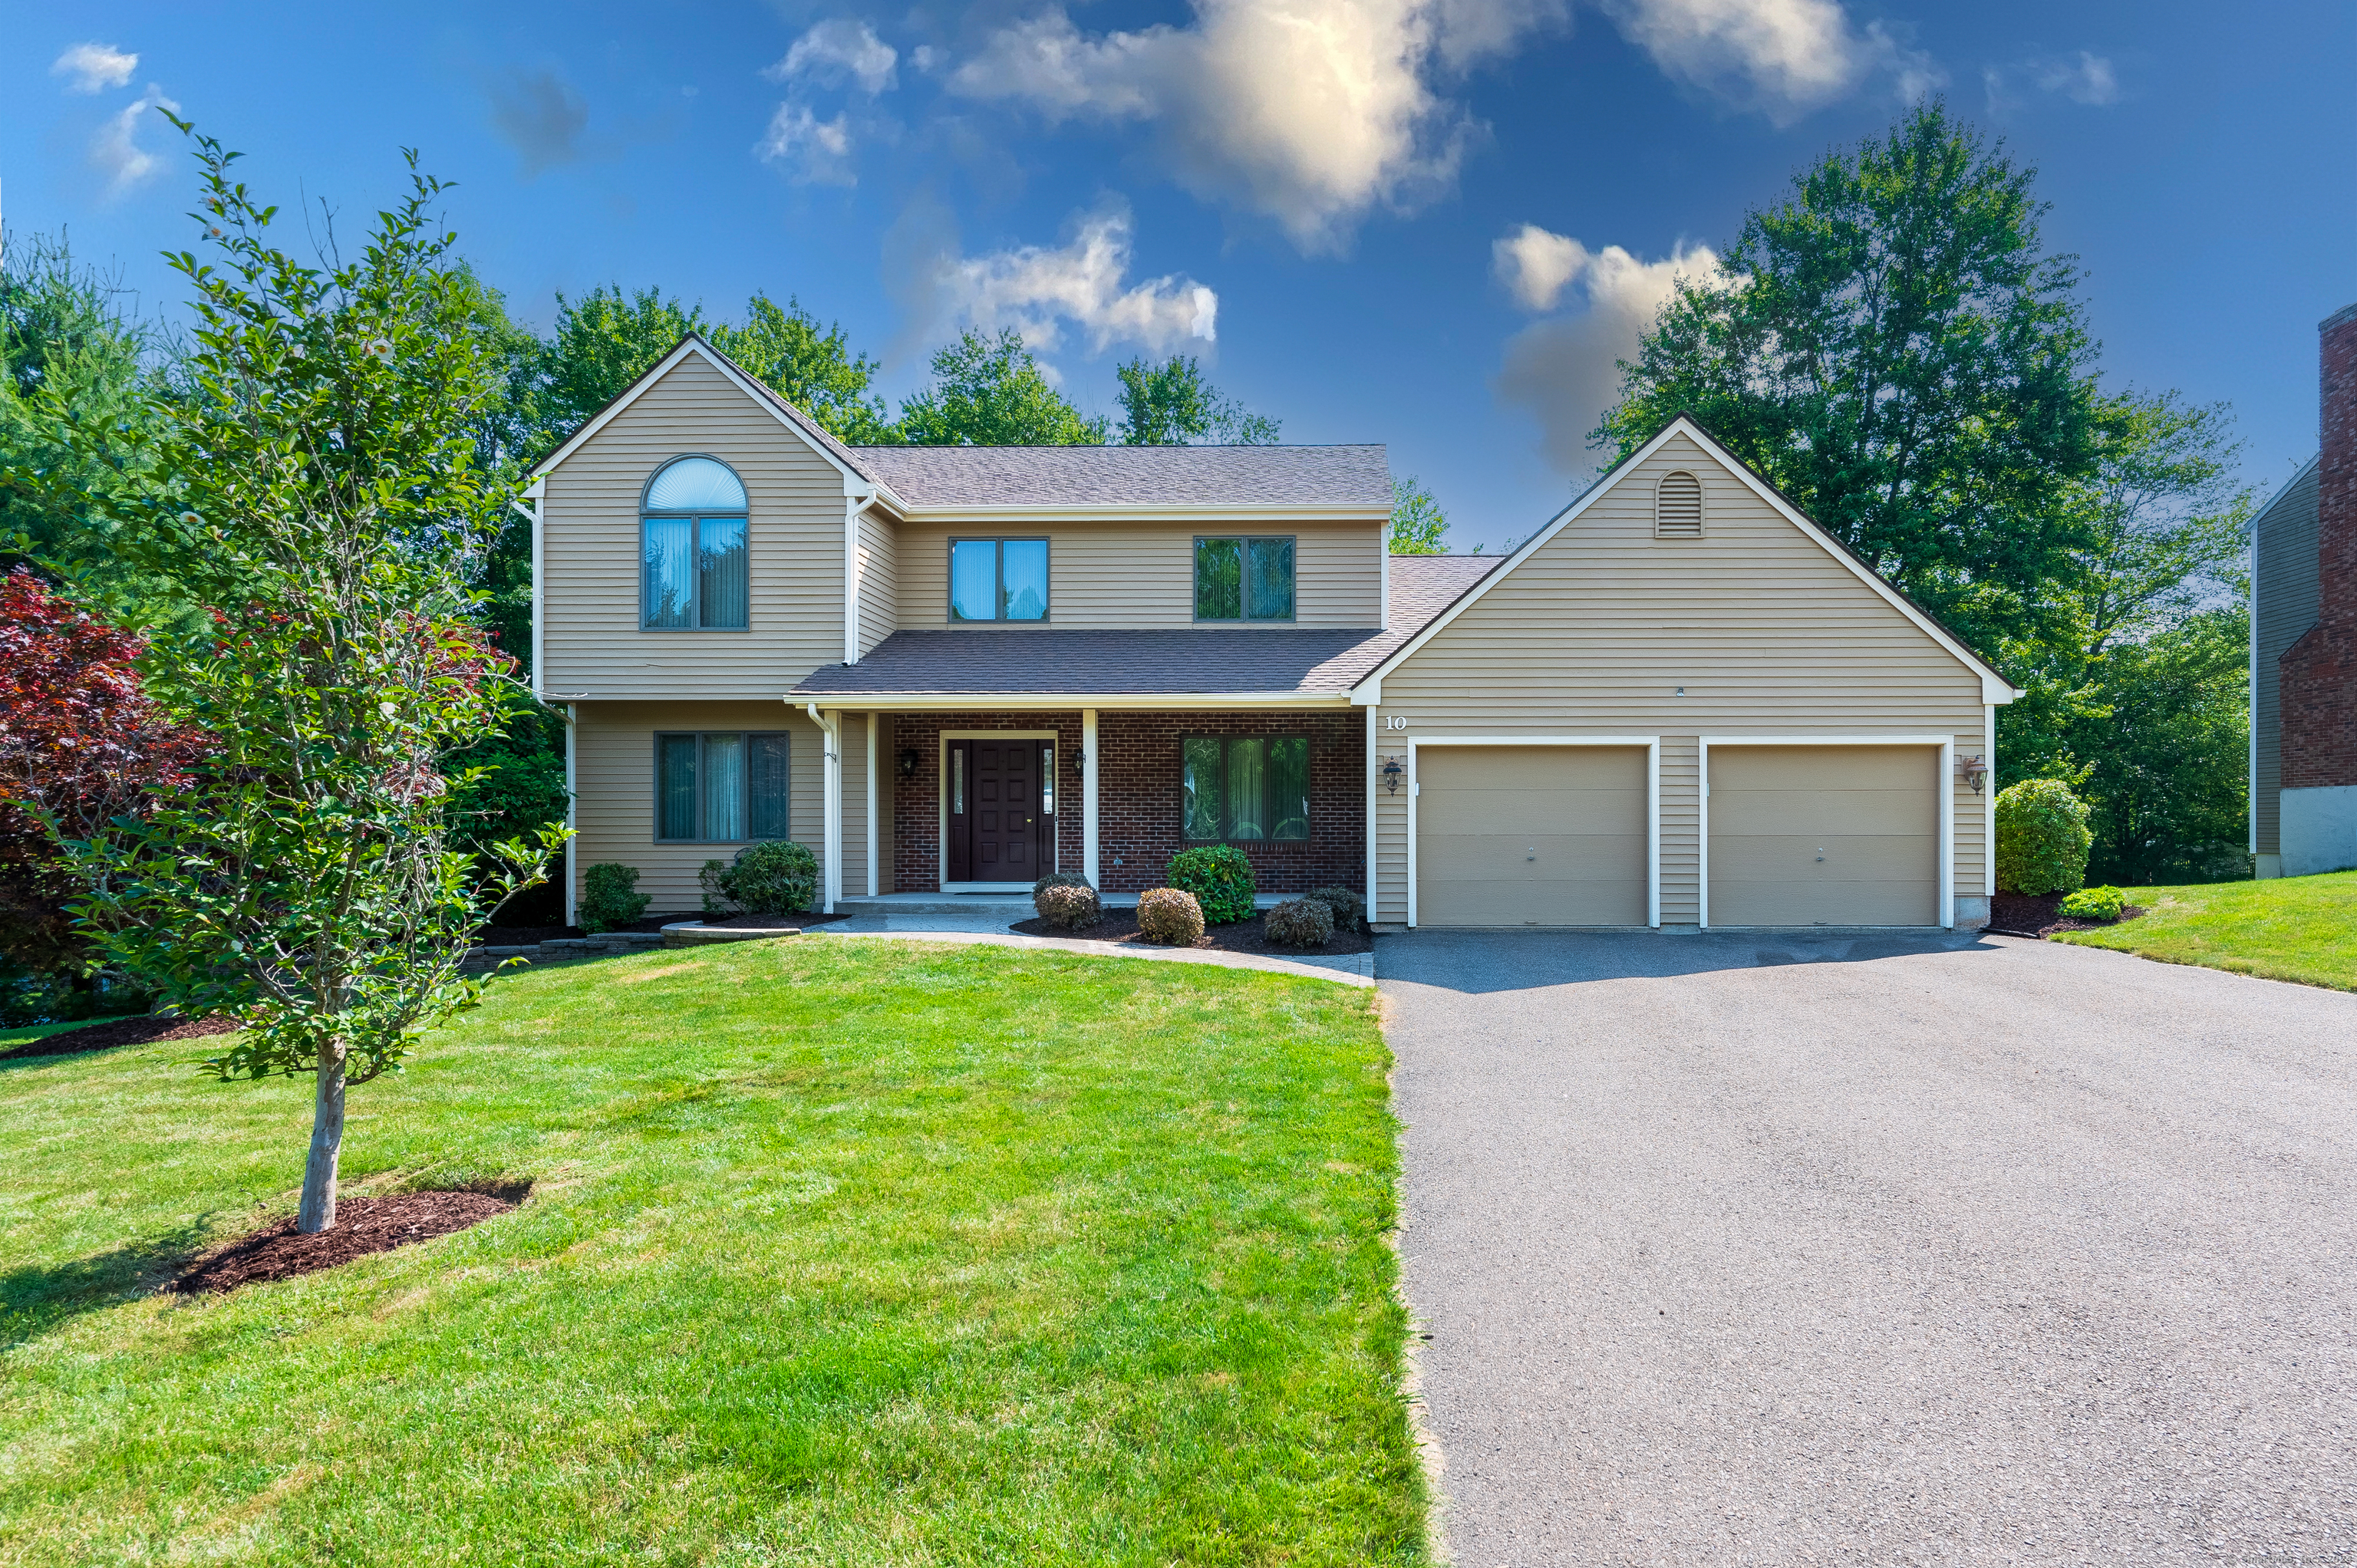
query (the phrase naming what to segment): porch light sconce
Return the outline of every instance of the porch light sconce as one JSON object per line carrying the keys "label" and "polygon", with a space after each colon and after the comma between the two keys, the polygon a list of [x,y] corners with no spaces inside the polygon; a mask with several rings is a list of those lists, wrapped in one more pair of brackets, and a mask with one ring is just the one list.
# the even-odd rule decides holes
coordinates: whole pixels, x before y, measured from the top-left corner
{"label": "porch light sconce", "polygon": [[1976,796],[1983,791],[1989,771],[1986,760],[1980,756],[1959,757],[1955,764],[1958,777],[1967,782]]}
{"label": "porch light sconce", "polygon": [[1398,757],[1391,757],[1383,759],[1379,772],[1388,793],[1396,794],[1404,779],[1405,768]]}
{"label": "porch light sconce", "polygon": [[914,779],[917,776],[920,762],[920,753],[914,747],[906,747],[898,752],[899,776],[905,779]]}
{"label": "porch light sconce", "polygon": [[1086,757],[1083,748],[1076,746],[1071,749],[1070,761],[1074,772],[1078,774],[1083,773]]}

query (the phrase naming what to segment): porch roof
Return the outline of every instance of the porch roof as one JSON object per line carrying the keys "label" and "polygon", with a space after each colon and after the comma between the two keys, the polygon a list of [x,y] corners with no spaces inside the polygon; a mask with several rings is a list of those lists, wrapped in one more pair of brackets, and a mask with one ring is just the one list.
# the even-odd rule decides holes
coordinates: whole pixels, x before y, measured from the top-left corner
{"label": "porch roof", "polygon": [[1490,572],[1503,557],[1436,556],[1392,557],[1392,626],[1388,629],[1217,627],[1125,629],[1031,628],[1023,630],[969,628],[894,632],[856,664],[823,665],[792,690],[792,697],[813,701],[874,698],[1088,695],[1177,697],[1222,695],[1338,699]]}

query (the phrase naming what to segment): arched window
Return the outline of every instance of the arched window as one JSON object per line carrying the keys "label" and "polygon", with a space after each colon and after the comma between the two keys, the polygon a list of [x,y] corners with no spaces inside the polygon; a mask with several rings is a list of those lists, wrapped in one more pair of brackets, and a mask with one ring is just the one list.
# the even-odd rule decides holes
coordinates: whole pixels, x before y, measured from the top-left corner
{"label": "arched window", "polygon": [[1657,537],[1701,537],[1704,532],[1704,491],[1700,481],[1695,474],[1681,470],[1665,474],[1657,486],[1654,532]]}
{"label": "arched window", "polygon": [[704,456],[678,457],[662,467],[649,480],[642,506],[642,627],[661,629],[746,628],[749,623],[746,490],[736,474],[724,464]]}

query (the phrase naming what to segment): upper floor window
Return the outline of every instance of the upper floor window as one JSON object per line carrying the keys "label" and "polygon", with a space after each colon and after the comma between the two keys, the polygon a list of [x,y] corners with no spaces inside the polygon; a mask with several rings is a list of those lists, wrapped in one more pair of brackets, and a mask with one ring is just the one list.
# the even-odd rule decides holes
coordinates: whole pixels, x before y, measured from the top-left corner
{"label": "upper floor window", "polygon": [[677,458],[657,472],[647,487],[642,510],[642,626],[651,628],[745,628],[749,625],[746,491],[740,480],[726,465],[706,456]]}
{"label": "upper floor window", "polygon": [[1195,540],[1194,574],[1195,618],[1200,621],[1243,620],[1291,620],[1295,615],[1295,540],[1290,537],[1220,538],[1200,537]]}
{"label": "upper floor window", "polygon": [[950,545],[950,618],[954,621],[1040,621],[1048,618],[1049,599],[1049,547],[1047,540],[955,540]]}

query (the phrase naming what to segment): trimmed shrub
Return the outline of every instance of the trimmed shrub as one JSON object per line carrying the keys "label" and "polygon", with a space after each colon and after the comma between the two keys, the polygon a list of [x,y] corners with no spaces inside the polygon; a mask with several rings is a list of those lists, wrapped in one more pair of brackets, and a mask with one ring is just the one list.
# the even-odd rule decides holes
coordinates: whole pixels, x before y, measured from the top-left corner
{"label": "trimmed shrub", "polygon": [[601,863],[588,865],[584,872],[584,893],[576,911],[580,929],[593,933],[627,928],[643,916],[651,897],[635,891],[640,871],[636,867],[618,863]]}
{"label": "trimmed shrub", "polygon": [[1051,886],[1090,886],[1087,878],[1077,873],[1060,872],[1050,872],[1035,882],[1032,895],[1036,902],[1041,894]]}
{"label": "trimmed shrub", "polygon": [[1268,911],[1265,927],[1268,941],[1275,945],[1299,949],[1323,948],[1335,930],[1335,915],[1330,906],[1318,899],[1305,897],[1280,903]]}
{"label": "trimmed shrub", "polygon": [[1201,908],[1194,894],[1175,887],[1154,888],[1141,895],[1137,915],[1140,932],[1148,940],[1161,945],[1191,946],[1202,938],[1206,924]]}
{"label": "trimmed shrub", "polygon": [[1080,885],[1060,884],[1043,887],[1035,897],[1035,906],[1041,920],[1049,927],[1061,929],[1080,929],[1096,925],[1102,918],[1102,906],[1097,893],[1083,883]]}
{"label": "trimmed shrub", "polygon": [[2029,896],[2074,892],[2083,886],[2092,834],[2087,825],[2089,809],[2061,780],[2033,779],[2018,782],[2000,792],[1994,802],[1996,885],[2000,891]]}
{"label": "trimmed shrub", "polygon": [[728,870],[727,863],[718,859],[708,859],[703,863],[698,878],[704,914],[714,917],[726,917],[739,911],[726,891],[726,880]]}
{"label": "trimmed shrub", "polygon": [[1325,905],[1331,911],[1333,927],[1338,930],[1355,933],[1364,925],[1365,901],[1361,892],[1339,885],[1310,889],[1306,897]]}
{"label": "trimmed shrub", "polygon": [[739,851],[717,878],[720,895],[746,913],[761,916],[799,914],[814,907],[820,868],[815,854],[807,845],[786,839],[755,843]]}
{"label": "trimmed shrub", "polygon": [[1255,882],[1251,863],[1243,851],[1231,845],[1211,845],[1183,851],[1170,858],[1165,869],[1169,886],[1193,895],[1206,921],[1212,924],[1234,923],[1251,918],[1254,912]]}
{"label": "trimmed shrub", "polygon": [[2126,906],[2123,892],[2116,886],[2104,886],[2079,890],[2071,894],[2061,901],[2056,913],[2062,918],[2111,922],[2119,918]]}

